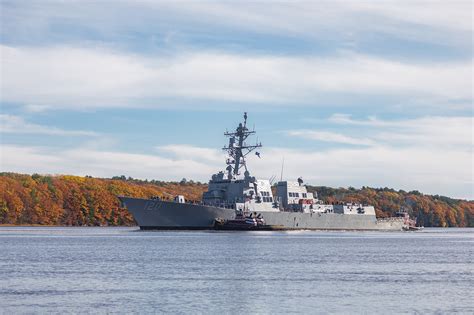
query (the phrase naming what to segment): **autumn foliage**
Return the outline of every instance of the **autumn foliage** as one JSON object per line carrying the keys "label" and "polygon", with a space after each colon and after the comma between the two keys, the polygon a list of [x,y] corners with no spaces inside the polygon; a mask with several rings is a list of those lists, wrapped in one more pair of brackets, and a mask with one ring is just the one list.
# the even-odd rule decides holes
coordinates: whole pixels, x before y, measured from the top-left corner
{"label": "autumn foliage", "polygon": [[[179,182],[141,181],[123,176],[105,179],[64,175],[52,176],[34,174],[28,175],[9,173],[0,173],[0,224],[28,224],[82,226],[108,226],[135,225],[134,220],[127,210],[120,206],[118,195],[147,198],[154,196],[169,199],[181,193],[189,200],[200,200],[203,191],[207,190],[207,185],[184,180]],[[313,187],[308,186],[308,190],[318,192],[320,198],[328,202],[359,202],[374,205],[379,217],[390,217],[404,205],[412,215],[418,217],[418,224],[426,226],[447,226],[474,227],[474,202],[452,199],[447,197],[424,195],[416,191],[411,192],[397,191],[388,188],[378,189],[363,187],[362,189],[346,188]]]}
{"label": "autumn foliage", "polygon": [[154,196],[158,196],[169,199],[178,194],[182,194],[189,200],[199,200],[207,186],[202,184],[196,184],[192,182],[168,183],[154,181],[150,182],[128,179],[122,176],[115,179],[104,179],[64,175],[57,176],[29,175],[10,173],[0,173],[0,224],[28,224],[51,225],[84,226],[104,226],[135,225],[134,220],[127,210],[121,207],[118,195],[147,198]]}

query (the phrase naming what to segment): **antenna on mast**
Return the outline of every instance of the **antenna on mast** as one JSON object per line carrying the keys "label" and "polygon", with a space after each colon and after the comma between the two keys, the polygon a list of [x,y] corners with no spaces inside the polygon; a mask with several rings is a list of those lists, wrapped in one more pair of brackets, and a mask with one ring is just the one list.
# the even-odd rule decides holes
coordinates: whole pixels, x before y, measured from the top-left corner
{"label": "antenna on mast", "polygon": [[[239,124],[239,125],[234,132],[226,132],[223,134],[229,138],[229,142],[228,146],[222,148],[227,152],[229,156],[226,162],[228,166],[226,170],[228,171],[228,175],[229,179],[234,178],[240,174],[239,170],[244,167],[246,176],[249,176],[248,170],[246,164],[246,158],[248,154],[256,149],[261,147],[263,145],[257,141],[255,145],[248,145],[245,141],[248,137],[255,134],[255,130],[251,131],[246,127],[247,119],[247,111],[244,114],[244,122]],[[255,153],[259,156],[258,152]]]}
{"label": "antenna on mast", "polygon": [[280,181],[282,181],[283,176],[284,162],[284,158],[283,156],[281,170],[281,174]]}
{"label": "antenna on mast", "polygon": [[270,179],[269,180],[271,187],[273,185],[276,175],[272,175]]}

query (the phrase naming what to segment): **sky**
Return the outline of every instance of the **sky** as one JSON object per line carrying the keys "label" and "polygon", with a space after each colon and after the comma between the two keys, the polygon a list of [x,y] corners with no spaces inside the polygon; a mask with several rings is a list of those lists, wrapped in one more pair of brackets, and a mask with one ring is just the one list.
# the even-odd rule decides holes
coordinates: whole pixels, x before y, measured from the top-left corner
{"label": "sky", "polygon": [[112,1],[0,0],[0,46],[1,59],[0,94],[0,170],[4,172],[89,175],[96,177],[124,175],[142,179],[208,181],[213,173],[225,169],[224,131],[234,129],[247,111],[249,125],[257,131],[258,142],[262,142],[261,158],[252,155],[247,163],[252,174],[263,179],[280,178],[284,159],[283,178],[291,181],[301,176],[307,184],[337,187],[386,187],[474,200],[473,167],[473,1],[146,1]]}

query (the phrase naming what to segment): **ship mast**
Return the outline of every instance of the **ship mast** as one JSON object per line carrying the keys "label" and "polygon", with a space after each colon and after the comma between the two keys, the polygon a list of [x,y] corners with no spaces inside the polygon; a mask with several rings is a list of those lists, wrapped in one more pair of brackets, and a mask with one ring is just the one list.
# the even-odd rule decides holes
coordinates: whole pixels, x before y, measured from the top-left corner
{"label": "ship mast", "polygon": [[232,179],[240,175],[240,169],[243,167],[248,174],[248,170],[246,164],[246,158],[249,153],[253,151],[257,148],[262,147],[261,143],[257,143],[254,145],[248,145],[245,141],[249,136],[255,134],[255,130],[250,131],[246,126],[247,120],[247,114],[245,111],[244,116],[244,122],[239,124],[235,132],[226,132],[223,134],[229,138],[229,143],[227,147],[223,147],[223,150],[227,152],[229,157],[226,161],[227,167],[226,169],[228,173],[228,179]]}

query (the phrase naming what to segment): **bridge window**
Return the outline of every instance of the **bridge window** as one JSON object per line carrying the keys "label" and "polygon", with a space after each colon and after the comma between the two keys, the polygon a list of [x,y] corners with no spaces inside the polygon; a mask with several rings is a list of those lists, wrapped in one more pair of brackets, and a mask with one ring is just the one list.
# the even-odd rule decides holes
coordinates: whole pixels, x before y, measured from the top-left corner
{"label": "bridge window", "polygon": [[307,193],[302,193],[302,197],[305,198],[307,198]]}
{"label": "bridge window", "polygon": [[262,197],[264,203],[265,202],[273,202],[273,198],[271,197]]}

